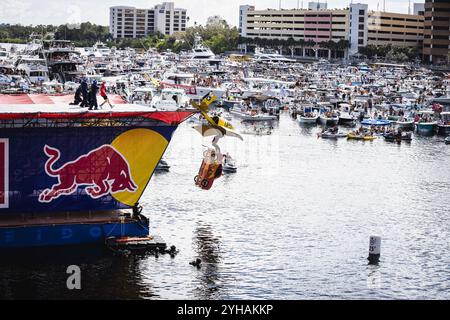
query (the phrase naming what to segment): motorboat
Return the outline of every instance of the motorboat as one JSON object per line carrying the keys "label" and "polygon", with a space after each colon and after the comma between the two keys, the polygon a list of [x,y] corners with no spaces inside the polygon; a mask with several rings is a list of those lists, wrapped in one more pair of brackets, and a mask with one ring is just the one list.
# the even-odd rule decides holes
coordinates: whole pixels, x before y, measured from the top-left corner
{"label": "motorboat", "polygon": [[201,37],[197,36],[196,35],[194,46],[188,57],[189,57],[190,60],[200,60],[213,59],[215,58],[215,54],[206,46],[202,43],[202,41]]}
{"label": "motorboat", "polygon": [[168,172],[170,168],[170,165],[163,159],[161,159],[157,165],[155,171],[160,172]]}
{"label": "motorboat", "polygon": [[447,137],[446,137],[444,141],[446,143],[444,144],[448,144],[446,145],[450,144],[450,136],[449,136]]}
{"label": "motorboat", "polygon": [[433,121],[427,122],[423,121],[425,122],[417,122],[416,125],[416,129],[418,134],[423,135],[434,135],[436,131],[437,125],[437,121]]}
{"label": "motorboat", "polygon": [[347,137],[348,133],[345,133],[337,130],[337,127],[336,129],[332,128],[322,132],[318,133],[317,136],[324,139],[334,139],[343,138]]}
{"label": "motorboat", "polygon": [[414,119],[410,118],[400,118],[396,123],[399,129],[406,130],[414,130]]}
{"label": "motorboat", "polygon": [[351,107],[349,104],[341,103],[339,106],[340,108],[338,112],[339,119],[338,123],[341,125],[351,125],[355,124],[356,118],[356,117],[351,114]]}
{"label": "motorboat", "polygon": [[440,115],[441,118],[440,119],[438,122],[437,127],[438,125],[438,134],[442,136],[446,136],[450,134],[450,112],[442,112]]}
{"label": "motorboat", "polygon": [[96,42],[93,47],[93,51],[96,52],[100,53],[102,57],[108,57],[111,53],[111,49],[108,47],[102,42]]}
{"label": "motorboat", "polygon": [[301,124],[310,125],[317,124],[318,118],[319,120],[319,115],[315,114],[305,115],[297,115],[297,121]]}
{"label": "motorboat", "polygon": [[38,84],[44,82],[49,81],[49,72],[48,68],[46,64],[46,60],[38,57],[30,56],[21,56],[16,62],[16,66],[17,70],[22,71],[26,74],[26,76],[32,84]]}
{"label": "motorboat", "polygon": [[329,110],[329,111],[322,112],[319,116],[319,120],[320,124],[327,126],[334,126],[338,125],[339,120],[339,116],[333,111]]}
{"label": "motorboat", "polygon": [[223,160],[222,171],[225,173],[235,173],[237,172],[237,168],[235,160],[230,156],[227,154],[228,155],[224,155]]}
{"label": "motorboat", "polygon": [[230,110],[230,114],[235,115],[239,117],[244,121],[270,121],[277,120],[277,116],[273,115],[268,115],[260,113],[259,113],[255,110],[245,112],[234,110]]}
{"label": "motorboat", "polygon": [[263,135],[271,135],[272,133],[272,127],[262,126],[264,127],[257,127],[255,126],[251,128],[253,129],[248,129],[248,128],[241,131],[244,134],[248,134],[260,136]]}
{"label": "motorboat", "polygon": [[412,141],[412,133],[410,132],[403,132],[399,131],[397,132],[390,132],[383,135],[386,141],[394,141],[398,142],[405,141]]}
{"label": "motorboat", "polygon": [[185,90],[181,89],[166,88],[161,90],[161,93],[154,96],[151,102],[151,106],[158,110],[173,111],[180,109],[189,107],[190,99],[186,96]]}
{"label": "motorboat", "polygon": [[380,119],[366,119],[362,121],[361,120],[361,124],[365,126],[386,126],[391,124],[391,122],[390,120]]}
{"label": "motorboat", "polygon": [[335,127],[325,130],[325,129],[318,133],[317,136],[319,138],[325,139],[329,139],[346,138],[348,134],[339,130],[337,127]]}
{"label": "motorboat", "polygon": [[260,50],[256,50],[253,60],[255,62],[267,62],[278,63],[282,62],[289,63],[295,63],[296,61],[295,59],[291,59],[284,56],[278,53],[274,52]]}

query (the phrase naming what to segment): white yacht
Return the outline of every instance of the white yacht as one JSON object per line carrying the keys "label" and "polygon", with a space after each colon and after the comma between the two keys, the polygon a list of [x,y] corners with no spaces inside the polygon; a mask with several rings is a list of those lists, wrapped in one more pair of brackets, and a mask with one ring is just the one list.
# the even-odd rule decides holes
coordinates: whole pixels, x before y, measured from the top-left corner
{"label": "white yacht", "polygon": [[6,49],[1,47],[0,48],[0,61],[4,61],[8,59],[8,53]]}
{"label": "white yacht", "polygon": [[196,36],[194,46],[189,56],[190,60],[198,60],[213,59],[215,58],[215,54],[206,46],[202,43],[200,36]]}
{"label": "white yacht", "polygon": [[255,53],[253,60],[255,62],[281,62],[290,63],[294,63],[297,61],[294,59],[290,59],[278,53],[274,52],[266,52],[262,50],[257,50]]}
{"label": "white yacht", "polygon": [[49,71],[45,59],[40,58],[33,56],[21,56],[16,62],[16,66],[17,70],[24,71],[26,75],[31,83],[40,83],[44,82],[49,81]]}
{"label": "white yacht", "polygon": [[161,90],[161,93],[154,96],[151,102],[151,106],[158,110],[171,111],[175,111],[181,108],[188,108],[189,106],[190,100],[183,89],[166,88]]}
{"label": "white yacht", "polygon": [[93,51],[96,52],[100,53],[103,57],[108,57],[111,53],[111,52],[110,48],[105,45],[104,43],[100,42],[96,42],[93,47]]}

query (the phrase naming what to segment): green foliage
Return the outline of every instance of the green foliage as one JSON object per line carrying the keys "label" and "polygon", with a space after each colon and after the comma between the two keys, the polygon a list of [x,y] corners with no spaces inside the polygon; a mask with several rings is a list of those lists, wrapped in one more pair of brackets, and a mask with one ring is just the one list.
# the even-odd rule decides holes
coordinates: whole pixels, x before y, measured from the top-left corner
{"label": "green foliage", "polygon": [[101,41],[105,43],[110,47],[115,46],[120,49],[128,47],[145,49],[154,48],[160,51],[170,50],[177,53],[183,50],[188,50],[192,48],[196,34],[200,35],[207,46],[208,45],[214,53],[219,54],[226,51],[237,50],[239,35],[237,28],[229,26],[224,19],[218,16],[208,18],[207,26],[196,26],[187,28],[186,32],[171,36],[164,35],[158,32],[150,35],[144,38],[136,39],[113,39],[109,33],[109,28],[86,22],[76,26],[65,25],[55,26],[50,25],[28,26],[4,24],[0,24],[0,37],[3,42],[26,43],[29,39],[30,35],[34,33],[43,37],[49,33],[53,33],[56,40],[69,40],[79,47],[89,47],[94,45],[96,41]]}
{"label": "green foliage", "polygon": [[224,20],[219,17],[212,17],[208,19],[209,23],[205,26],[196,26],[187,28],[186,31],[181,38],[184,44],[181,48],[185,50],[192,47],[195,41],[195,36],[198,35],[202,38],[205,43],[216,55],[228,51],[232,51],[237,49],[239,37],[239,30],[235,27],[230,27]]}
{"label": "green foliage", "polygon": [[240,44],[254,45],[262,47],[277,47],[281,48],[298,47],[313,47],[317,46],[322,49],[340,50],[344,50],[349,47],[350,44],[348,40],[340,40],[339,42],[331,41],[320,42],[318,43],[309,38],[306,42],[304,39],[297,40],[291,37],[287,39],[277,38],[261,38],[257,37],[253,38],[249,38],[239,37],[237,43]]}
{"label": "green foliage", "polygon": [[369,45],[360,49],[360,53],[368,57],[368,58],[372,58],[376,57],[394,61],[403,62],[409,61],[415,59],[418,55],[417,48],[402,46],[383,45],[383,46]]}

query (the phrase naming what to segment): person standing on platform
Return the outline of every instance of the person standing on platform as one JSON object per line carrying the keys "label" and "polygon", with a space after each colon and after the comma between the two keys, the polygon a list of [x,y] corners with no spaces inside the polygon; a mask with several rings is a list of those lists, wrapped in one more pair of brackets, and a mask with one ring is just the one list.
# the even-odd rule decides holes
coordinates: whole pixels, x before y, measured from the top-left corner
{"label": "person standing on platform", "polygon": [[100,94],[104,101],[100,106],[101,107],[106,103],[108,103],[110,106],[112,110],[113,106],[113,104],[112,106],[108,98],[106,91],[106,87],[105,82],[102,82],[101,86],[100,87]]}
{"label": "person standing on platform", "polygon": [[97,85],[97,81],[95,80],[94,80],[91,86],[89,93],[89,110],[98,110],[97,94],[99,89]]}
{"label": "person standing on platform", "polygon": [[89,107],[88,92],[88,86],[87,82],[85,78],[83,78],[81,82],[80,89],[81,87],[81,94],[83,98],[82,102],[80,106],[83,108],[84,107]]}

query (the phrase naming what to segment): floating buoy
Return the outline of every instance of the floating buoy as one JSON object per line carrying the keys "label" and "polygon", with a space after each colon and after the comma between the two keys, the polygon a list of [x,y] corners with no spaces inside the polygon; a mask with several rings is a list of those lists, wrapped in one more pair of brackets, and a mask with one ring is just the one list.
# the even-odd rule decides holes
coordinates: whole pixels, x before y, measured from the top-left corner
{"label": "floating buoy", "polygon": [[369,254],[368,259],[370,264],[375,264],[379,262],[380,255],[381,249],[381,237],[379,236],[370,236],[369,245]]}

